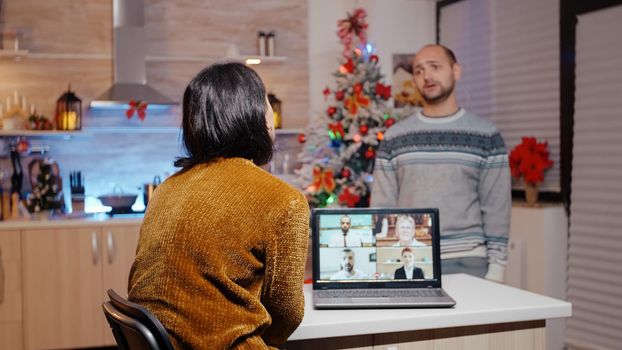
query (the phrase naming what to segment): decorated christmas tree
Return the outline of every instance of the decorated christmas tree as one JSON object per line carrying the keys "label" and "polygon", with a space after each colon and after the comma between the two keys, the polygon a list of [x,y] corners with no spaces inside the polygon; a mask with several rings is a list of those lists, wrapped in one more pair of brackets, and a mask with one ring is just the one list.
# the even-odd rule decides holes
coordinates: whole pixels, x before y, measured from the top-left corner
{"label": "decorated christmas tree", "polygon": [[38,161],[38,173],[36,176],[36,182],[33,184],[32,193],[28,195],[27,204],[28,210],[32,213],[48,210],[52,211],[61,209],[63,205],[62,193],[60,190],[57,164],[48,158]]}
{"label": "decorated christmas tree", "polygon": [[378,56],[374,52],[373,46],[367,42],[366,11],[360,8],[338,22],[338,36],[343,46],[343,53],[339,60],[339,67],[334,74],[335,82],[333,89],[326,87],[323,92],[326,105],[325,111],[313,118],[303,134],[299,135],[299,140],[304,146],[298,158],[302,166],[296,172],[298,176],[297,183],[304,192],[311,207],[341,206],[354,207],[364,207],[369,205],[371,184],[373,180],[372,173],[377,149],[386,129],[390,127],[409,111],[403,110],[398,113],[387,106],[391,95],[391,87],[384,84],[380,69]]}

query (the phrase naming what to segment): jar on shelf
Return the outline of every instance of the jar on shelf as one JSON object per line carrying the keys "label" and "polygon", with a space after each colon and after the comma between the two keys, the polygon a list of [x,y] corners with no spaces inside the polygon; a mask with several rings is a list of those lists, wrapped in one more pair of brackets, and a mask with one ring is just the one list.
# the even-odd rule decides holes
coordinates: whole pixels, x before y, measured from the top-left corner
{"label": "jar on shelf", "polygon": [[266,54],[266,33],[262,31],[258,31],[257,38],[257,55],[261,56],[265,56]]}

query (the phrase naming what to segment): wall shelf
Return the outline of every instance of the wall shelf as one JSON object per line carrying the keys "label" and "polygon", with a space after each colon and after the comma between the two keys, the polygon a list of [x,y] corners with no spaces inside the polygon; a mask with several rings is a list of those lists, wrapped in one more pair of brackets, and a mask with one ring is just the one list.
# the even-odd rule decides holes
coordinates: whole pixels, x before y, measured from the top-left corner
{"label": "wall shelf", "polygon": [[278,135],[297,135],[301,133],[305,133],[303,129],[291,129],[285,128],[287,129],[280,128],[282,129],[275,129],[275,133]]}
{"label": "wall shelf", "polygon": [[26,50],[11,50],[1,49],[0,52],[0,59],[9,59],[20,60],[25,57],[30,53]]}

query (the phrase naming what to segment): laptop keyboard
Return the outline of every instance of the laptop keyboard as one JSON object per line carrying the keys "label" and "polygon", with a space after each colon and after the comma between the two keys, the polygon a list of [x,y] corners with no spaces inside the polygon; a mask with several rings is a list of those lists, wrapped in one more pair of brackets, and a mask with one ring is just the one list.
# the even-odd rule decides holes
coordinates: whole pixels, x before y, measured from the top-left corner
{"label": "laptop keyboard", "polygon": [[386,297],[397,298],[409,298],[432,297],[441,297],[445,295],[440,289],[369,289],[371,290],[363,289],[354,289],[350,290],[346,289],[341,289],[339,290],[327,290],[318,292],[318,296],[322,298],[382,298]]}

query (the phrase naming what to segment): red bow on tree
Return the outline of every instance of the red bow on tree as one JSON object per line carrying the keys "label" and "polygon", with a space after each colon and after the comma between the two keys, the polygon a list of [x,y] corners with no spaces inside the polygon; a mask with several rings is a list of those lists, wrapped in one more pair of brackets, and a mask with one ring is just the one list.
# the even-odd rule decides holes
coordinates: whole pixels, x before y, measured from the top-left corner
{"label": "red bow on tree", "polygon": [[350,188],[346,187],[338,197],[339,202],[345,204],[349,207],[354,207],[359,201],[360,200],[360,196],[352,192],[350,192]]}
{"label": "red bow on tree", "polygon": [[332,193],[336,186],[334,179],[334,174],[332,169],[328,169],[324,170],[321,168],[316,166],[313,170],[313,180],[312,185],[316,191],[321,191],[323,188],[327,193]]}
{"label": "red bow on tree", "polygon": [[135,112],[140,120],[143,121],[146,117],[146,110],[148,106],[147,103],[140,101],[141,100],[136,101],[132,99],[129,103],[129,107],[127,111],[126,112],[126,116],[129,120],[130,119],[132,118]]}
{"label": "red bow on tree", "polygon": [[388,100],[391,96],[391,86],[387,85],[384,85],[380,83],[376,83],[375,90],[376,94],[385,100]]}
{"label": "red bow on tree", "polygon": [[355,36],[364,44],[366,41],[366,32],[368,25],[365,20],[367,15],[365,10],[361,8],[357,8],[353,14],[348,14],[347,18],[338,21],[338,30],[337,34],[344,46],[343,56],[347,57],[349,55],[352,43]]}
{"label": "red bow on tree", "polygon": [[361,91],[356,92],[345,100],[344,105],[352,116],[356,116],[358,111],[359,106],[365,107],[369,106],[370,100],[365,94]]}

